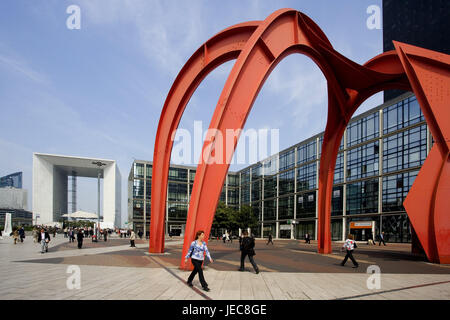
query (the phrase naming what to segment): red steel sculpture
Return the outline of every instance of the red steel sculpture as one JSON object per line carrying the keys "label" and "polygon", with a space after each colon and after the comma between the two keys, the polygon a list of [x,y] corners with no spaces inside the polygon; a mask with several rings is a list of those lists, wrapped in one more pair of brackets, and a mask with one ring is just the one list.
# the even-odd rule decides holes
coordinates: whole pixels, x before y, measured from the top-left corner
{"label": "red steel sculpture", "polygon": [[[189,268],[193,265],[184,265],[184,258],[197,230],[204,230],[208,239],[217,204],[236,145],[254,101],[268,76],[281,60],[292,53],[301,53],[311,58],[323,72],[328,84],[328,114],[320,161],[318,209],[318,253],[331,254],[331,199],[335,164],[340,143],[345,129],[354,112],[367,98],[380,91],[388,89],[404,89],[415,93],[435,142],[406,199],[404,205],[421,246],[431,262],[450,263],[450,222],[448,210],[450,206],[450,107],[450,56],[394,41],[395,50],[380,54],[363,65],[359,65],[335,51],[322,30],[306,15],[291,9],[279,9],[264,20],[239,24],[224,30],[209,40],[195,52],[179,73],[165,101],[157,131],[153,162],[150,237],[150,253],[164,253],[164,231],[169,165],[174,136],[185,107],[196,88],[209,72],[221,64],[232,59],[237,59],[229,75],[212,118],[197,168],[189,207],[180,268]],[[236,133],[230,142],[227,129]]]}

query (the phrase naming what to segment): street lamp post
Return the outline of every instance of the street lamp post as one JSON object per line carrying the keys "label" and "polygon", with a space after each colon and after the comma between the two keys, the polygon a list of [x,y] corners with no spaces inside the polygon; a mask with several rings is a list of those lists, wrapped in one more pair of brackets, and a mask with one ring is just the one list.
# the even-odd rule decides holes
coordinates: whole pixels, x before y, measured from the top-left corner
{"label": "street lamp post", "polygon": [[106,165],[107,164],[100,162],[102,161],[95,161],[97,162],[92,162],[92,164],[97,165],[98,169],[99,167],[98,174],[98,204],[97,217],[97,221],[96,236],[98,242],[99,234],[99,230],[100,212],[100,187],[101,167]]}

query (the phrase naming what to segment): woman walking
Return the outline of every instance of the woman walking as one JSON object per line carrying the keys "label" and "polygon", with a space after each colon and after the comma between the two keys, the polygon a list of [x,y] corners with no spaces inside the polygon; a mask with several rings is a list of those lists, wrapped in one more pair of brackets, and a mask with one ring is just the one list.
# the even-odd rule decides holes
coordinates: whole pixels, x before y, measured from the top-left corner
{"label": "woman walking", "polygon": [[356,242],[353,240],[354,238],[352,234],[349,234],[347,239],[344,244],[341,250],[346,249],[347,254],[341,264],[341,266],[344,266],[348,259],[349,257],[351,261],[352,261],[354,265],[353,268],[357,268],[359,266],[356,260],[354,259],[353,254],[354,249],[357,248]]}
{"label": "woman walking", "polygon": [[204,236],[204,231],[197,231],[195,240],[192,242],[188,252],[185,258],[185,264],[190,257],[193,265],[194,265],[194,269],[191,273],[187,281],[187,284],[192,287],[193,286],[192,282],[194,278],[197,273],[199,274],[199,279],[202,286],[203,290],[208,291],[210,290],[204,278],[202,267],[205,253],[209,259],[212,264],[213,260],[211,257],[208,249],[206,244],[203,240],[205,235]]}

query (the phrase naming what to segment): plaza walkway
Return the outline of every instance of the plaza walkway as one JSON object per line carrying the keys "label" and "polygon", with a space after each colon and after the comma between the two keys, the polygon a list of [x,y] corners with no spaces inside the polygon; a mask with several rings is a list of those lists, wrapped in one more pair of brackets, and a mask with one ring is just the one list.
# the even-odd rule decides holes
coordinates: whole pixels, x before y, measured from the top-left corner
{"label": "plaza walkway", "polygon": [[[257,241],[255,258],[262,272],[254,275],[250,263],[246,261],[246,272],[238,272],[239,254],[237,241],[225,244],[220,241],[210,241],[209,248],[216,262],[205,266],[205,276],[211,290],[207,292],[201,291],[199,281],[194,279],[194,289],[184,284],[190,272],[178,269],[182,242],[178,239],[166,240],[167,252],[163,255],[147,255],[148,243],[143,240],[137,240],[137,248],[130,248],[128,239],[111,238],[106,242],[93,243],[87,238],[83,249],[78,250],[75,243],[69,243],[61,234],[50,242],[49,253],[41,254],[39,246],[27,237],[24,243],[13,245],[11,239],[0,240],[0,299],[178,299],[185,300],[228,299],[264,300],[279,299],[450,299],[450,266],[429,264],[419,257],[411,256],[407,245],[390,244],[386,247],[360,245],[356,257],[360,262],[359,269],[352,269],[350,260],[344,268],[338,265],[344,255],[338,251],[340,244],[334,244],[333,254],[324,256],[315,253],[316,244],[306,245],[296,241],[276,241],[274,246],[268,246],[262,241]],[[367,267],[371,265],[377,265],[381,268],[380,289],[368,289],[367,284]],[[66,282],[73,273],[67,273],[69,266],[80,266],[81,289],[69,289]]]}

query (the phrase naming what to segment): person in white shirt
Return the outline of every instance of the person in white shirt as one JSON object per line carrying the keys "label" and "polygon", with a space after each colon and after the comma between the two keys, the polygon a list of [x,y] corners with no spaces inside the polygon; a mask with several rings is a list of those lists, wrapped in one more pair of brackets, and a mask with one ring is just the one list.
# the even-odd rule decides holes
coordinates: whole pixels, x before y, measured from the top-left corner
{"label": "person in white shirt", "polygon": [[352,234],[349,234],[341,250],[346,249],[347,253],[344,259],[341,264],[341,266],[344,266],[348,259],[349,257],[351,261],[352,261],[354,265],[353,268],[357,268],[359,266],[356,260],[354,259],[353,254],[353,250],[358,247],[357,246],[356,243],[353,239],[354,239]]}

